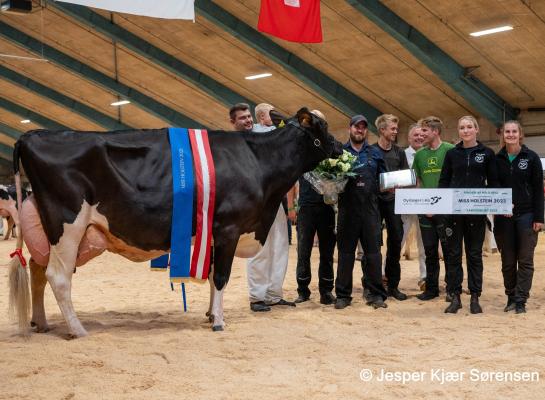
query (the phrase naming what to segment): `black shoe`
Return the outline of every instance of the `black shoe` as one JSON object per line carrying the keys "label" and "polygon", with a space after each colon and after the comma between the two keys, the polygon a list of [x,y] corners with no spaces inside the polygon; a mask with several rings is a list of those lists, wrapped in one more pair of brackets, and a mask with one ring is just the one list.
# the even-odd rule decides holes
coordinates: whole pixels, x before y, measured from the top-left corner
{"label": "black shoe", "polygon": [[335,304],[335,309],[343,309],[350,305],[351,303],[351,299],[347,298],[337,298]]}
{"label": "black shoe", "polygon": [[330,292],[327,292],[320,296],[320,303],[326,305],[330,305],[335,303],[336,301],[336,299],[334,295]]}
{"label": "black shoe", "polygon": [[516,303],[515,313],[518,314],[526,313],[525,303],[519,302]]}
{"label": "black shoe", "polygon": [[362,294],[363,299],[367,301],[368,300],[372,297],[369,289],[365,287],[363,289],[363,296]]}
{"label": "black shoe", "polygon": [[424,291],[416,296],[419,300],[426,301],[431,300],[440,296],[438,295],[440,294],[436,293],[428,292]]}
{"label": "black shoe", "polygon": [[512,311],[516,309],[516,304],[515,300],[511,297],[508,297],[508,300],[506,305],[504,309],[504,312],[507,312]]}
{"label": "black shoe", "polygon": [[446,293],[445,302],[449,302],[448,303],[452,302],[453,296],[452,294],[448,293]]}
{"label": "black shoe", "polygon": [[366,304],[373,307],[374,309],[383,308],[387,308],[387,304],[384,301],[380,295],[369,300]]}
{"label": "black shoe", "polygon": [[266,304],[269,306],[287,306],[296,307],[296,306],[295,302],[286,301],[285,299],[280,299],[278,302]]}
{"label": "black shoe", "polygon": [[392,297],[399,301],[403,301],[407,299],[408,298],[407,295],[400,291],[399,290],[398,288],[394,288],[392,289],[388,289],[388,291],[387,293],[389,297]]}
{"label": "black shoe", "polygon": [[297,298],[295,299],[294,303],[301,303],[305,302],[309,300],[309,296],[304,296],[300,294],[299,294]]}
{"label": "black shoe", "polygon": [[470,312],[473,314],[478,314],[483,312],[483,311],[479,303],[479,295],[475,293],[472,293],[471,295],[470,306]]}
{"label": "black shoe", "polygon": [[451,303],[449,305],[445,310],[444,312],[447,313],[457,313],[458,310],[462,308],[462,304],[461,302],[460,295],[458,294],[453,294],[455,295],[451,295],[452,299]]}
{"label": "black shoe", "polygon": [[270,306],[266,305],[264,301],[257,301],[259,302],[254,302],[250,303],[250,307],[252,311],[257,312],[266,312],[271,310]]}

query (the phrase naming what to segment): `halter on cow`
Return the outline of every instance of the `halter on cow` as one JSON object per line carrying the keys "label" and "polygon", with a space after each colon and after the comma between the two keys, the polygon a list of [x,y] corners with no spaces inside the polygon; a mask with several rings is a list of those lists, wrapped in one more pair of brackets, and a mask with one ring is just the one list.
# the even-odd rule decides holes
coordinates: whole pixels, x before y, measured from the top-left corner
{"label": "halter on cow", "polygon": [[[19,191],[19,159],[33,188],[33,195],[20,206],[21,232],[16,246],[21,249],[23,236],[31,254],[30,266],[32,285],[32,324],[40,333],[48,330],[44,306],[44,286],[49,281],[72,337],[79,337],[87,334],[76,315],[71,300],[71,281],[75,266],[82,265],[105,250],[120,254],[133,261],[148,260],[169,252],[172,211],[172,182],[171,159],[167,129],[152,130],[128,130],[105,133],[37,130],[23,135],[15,144],[14,167]],[[229,279],[234,256],[249,257],[255,255],[266,239],[282,198],[304,172],[311,170],[324,158],[341,155],[341,145],[328,133],[326,122],[303,108],[281,128],[263,134],[217,131],[209,131],[209,140],[216,171],[216,205],[213,224],[214,262],[210,282],[212,291],[209,313],[214,330],[223,330],[223,291]],[[10,299],[19,315],[19,329],[28,331],[28,284],[24,281],[27,275],[16,256],[11,262]],[[192,225],[195,234],[195,212]]]}

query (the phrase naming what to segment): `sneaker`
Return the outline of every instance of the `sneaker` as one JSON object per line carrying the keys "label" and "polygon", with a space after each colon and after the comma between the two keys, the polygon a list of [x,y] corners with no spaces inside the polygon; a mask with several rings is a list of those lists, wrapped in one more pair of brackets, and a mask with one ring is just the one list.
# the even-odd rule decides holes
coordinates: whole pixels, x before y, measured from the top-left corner
{"label": "sneaker", "polygon": [[252,311],[257,312],[266,312],[271,310],[270,306],[266,305],[264,301],[257,301],[259,302],[254,302],[250,303],[250,307]]}
{"label": "sneaker", "polygon": [[436,293],[428,292],[424,291],[416,296],[419,300],[426,301],[431,300],[440,296],[438,295],[440,294]]}
{"label": "sneaker", "polygon": [[337,298],[335,304],[335,309],[343,309],[350,305],[351,303],[351,299],[347,298]]}
{"label": "sneaker", "polygon": [[394,288],[392,289],[388,289],[388,291],[387,293],[389,297],[392,297],[399,301],[403,301],[407,299],[408,298],[407,295],[400,291],[399,290],[398,288]]}
{"label": "sneaker", "polygon": [[335,303],[336,301],[336,299],[334,295],[330,292],[327,292],[320,296],[320,303],[324,305],[330,305]]}

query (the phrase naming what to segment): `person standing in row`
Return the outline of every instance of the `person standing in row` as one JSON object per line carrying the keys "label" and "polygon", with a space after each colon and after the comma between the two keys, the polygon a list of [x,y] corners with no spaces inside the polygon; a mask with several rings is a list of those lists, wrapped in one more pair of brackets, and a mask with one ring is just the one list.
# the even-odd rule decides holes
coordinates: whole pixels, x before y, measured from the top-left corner
{"label": "person standing in row", "polygon": [[367,143],[368,129],[367,119],[362,115],[357,115],[351,118],[349,130],[350,138],[343,148],[358,157],[358,166],[354,171],[357,175],[349,179],[345,190],[339,197],[338,229],[337,233],[338,255],[338,266],[335,287],[337,298],[335,305],[335,309],[342,309],[351,304],[353,284],[353,271],[356,249],[358,240],[362,242],[366,262],[364,267],[365,285],[368,292],[366,299],[367,304],[375,308],[385,308],[387,295],[382,282],[381,252],[379,247],[381,230],[378,206],[378,180],[380,172],[385,172],[385,166],[384,161],[379,151]]}
{"label": "person standing in row", "polygon": [[[452,300],[449,306],[445,309],[445,313],[456,313],[462,306],[460,297],[462,290],[463,275],[462,260],[462,245],[465,245],[468,282],[468,288],[471,294],[470,309],[471,314],[483,313],[479,301],[482,290],[483,271],[482,250],[486,227],[486,215],[452,215],[447,218],[447,225],[446,230],[448,254],[445,261],[448,265],[446,269],[447,292],[451,294]],[[476,140],[480,129],[474,116],[464,116],[458,120],[458,132],[461,140],[455,147],[446,153],[439,182],[439,188],[493,188],[498,187],[498,180],[495,153],[489,148]]]}
{"label": "person standing in row", "polygon": [[500,187],[507,188],[512,188],[513,214],[506,216],[496,215],[494,232],[501,255],[505,292],[508,297],[505,312],[514,310],[517,314],[526,312],[525,306],[531,289],[534,270],[534,251],[537,243],[538,233],[544,222],[544,204],[543,173],[541,161],[538,155],[523,144],[523,132],[519,121],[507,121],[503,126],[501,137],[502,148],[498,153],[496,158]]}
{"label": "person standing in row", "polygon": [[[442,122],[438,117],[430,116],[418,121],[424,145],[415,155],[413,164],[419,187],[429,189],[438,187],[441,171],[446,153],[455,146],[449,143],[441,141]],[[445,260],[445,266],[447,270],[447,243],[445,233],[445,216],[428,214],[418,216],[426,258],[426,289],[416,297],[421,300],[427,301],[439,296],[439,256],[438,247],[440,242]]]}
{"label": "person standing in row", "polygon": [[[403,238],[401,244],[401,248],[403,248],[407,242],[411,231],[414,226],[418,251],[419,267],[419,277],[418,285],[423,292],[425,289],[426,269],[425,258],[425,253],[417,215],[411,214],[401,215],[403,226]],[[409,168],[413,168],[413,163],[415,154],[423,145],[423,139],[421,133],[421,128],[416,124],[409,126],[408,139],[409,146],[405,150],[405,152]]]}
{"label": "person standing in row", "polygon": [[[403,237],[403,224],[401,219],[401,215],[395,213],[395,195],[394,191],[386,191],[379,193],[378,198],[379,209],[381,221],[385,221],[387,236],[387,248],[385,264],[385,275],[387,283],[387,291],[388,295],[400,301],[407,300],[407,295],[400,291],[398,287],[400,280],[401,269],[400,264],[401,248],[401,244]],[[375,122],[379,135],[378,142],[373,145],[381,153],[385,163],[387,172],[409,169],[409,167],[404,150],[395,144],[397,137],[399,120],[396,116],[389,114],[383,114],[377,118]]]}
{"label": "person standing in row", "polygon": [[[299,181],[299,191],[297,219],[297,250],[298,254],[296,270],[297,288],[298,296],[294,303],[300,303],[308,301],[311,293],[309,287],[312,275],[311,270],[311,256],[315,233],[318,237],[319,251],[320,256],[318,272],[320,299],[320,303],[326,305],[333,304],[336,300],[332,293],[334,281],[333,262],[333,257],[336,239],[335,230],[335,214],[332,206],[324,203],[323,196],[316,192],[305,178],[301,177]],[[324,114],[317,110],[313,110],[312,113],[325,120]]]}

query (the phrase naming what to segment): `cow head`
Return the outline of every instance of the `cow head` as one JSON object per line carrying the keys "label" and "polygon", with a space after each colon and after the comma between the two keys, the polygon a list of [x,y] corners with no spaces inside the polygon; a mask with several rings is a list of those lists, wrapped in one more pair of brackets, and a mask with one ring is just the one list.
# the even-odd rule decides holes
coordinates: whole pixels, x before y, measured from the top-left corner
{"label": "cow head", "polygon": [[335,158],[342,155],[342,144],[329,134],[327,122],[323,119],[312,113],[306,108],[301,108],[297,113],[295,119],[299,125],[305,146],[308,150],[309,157],[310,169],[314,168],[320,161],[326,158]]}

